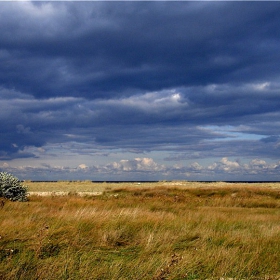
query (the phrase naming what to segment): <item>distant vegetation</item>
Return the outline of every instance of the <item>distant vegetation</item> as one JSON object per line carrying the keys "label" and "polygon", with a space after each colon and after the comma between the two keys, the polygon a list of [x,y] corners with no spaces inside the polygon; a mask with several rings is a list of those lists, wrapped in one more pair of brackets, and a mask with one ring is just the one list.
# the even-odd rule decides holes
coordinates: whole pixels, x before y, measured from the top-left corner
{"label": "distant vegetation", "polygon": [[0,172],[0,197],[2,197],[8,199],[12,201],[26,201],[27,199],[27,187],[22,184],[19,180],[19,179],[12,175],[12,174],[4,172]]}
{"label": "distant vegetation", "polygon": [[168,187],[166,183],[157,183],[156,187],[142,188],[142,186],[123,187],[118,189],[109,189],[98,196],[79,197],[74,193],[64,196],[44,196],[31,195],[27,204],[7,202],[0,209],[0,279],[39,279],[65,279],[140,280],[187,279],[246,279],[255,280],[268,279],[273,280],[280,279],[280,236],[279,232],[280,218],[280,188],[273,188],[240,187],[234,184],[225,188],[221,182],[217,187],[203,184],[199,187],[180,189],[174,186]]}

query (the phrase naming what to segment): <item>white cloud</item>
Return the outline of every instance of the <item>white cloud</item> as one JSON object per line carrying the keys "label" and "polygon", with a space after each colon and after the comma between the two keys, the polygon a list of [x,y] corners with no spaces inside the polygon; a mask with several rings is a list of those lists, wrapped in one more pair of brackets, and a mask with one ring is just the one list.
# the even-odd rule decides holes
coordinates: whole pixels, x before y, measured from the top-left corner
{"label": "white cloud", "polygon": [[267,164],[266,161],[258,159],[253,159],[250,163],[251,166],[265,166]]}
{"label": "white cloud", "polygon": [[191,164],[190,167],[194,170],[202,170],[203,169],[203,165],[202,167],[199,163],[195,162]]}
{"label": "white cloud", "polygon": [[90,166],[84,162],[76,167],[71,167],[63,165],[52,165],[40,163],[40,166],[23,165],[13,166],[12,161],[10,165],[4,162],[0,165],[1,171],[11,172],[24,181],[29,179],[36,180],[79,180],[83,179],[98,180],[162,180],[166,179],[173,180],[187,179],[192,180],[254,180],[275,180],[279,180],[279,174],[280,162],[268,163],[264,160],[260,159],[254,159],[247,163],[240,163],[236,161],[232,161],[225,157],[218,161],[205,166],[198,162],[194,162],[188,165],[180,164],[176,164],[172,166],[163,165],[158,163],[152,158],[145,157],[141,158],[140,157],[132,159],[124,159],[107,164],[94,165]]}
{"label": "white cloud", "polygon": [[78,167],[78,169],[80,169],[85,170],[89,168],[88,166],[84,164],[80,164]]}
{"label": "white cloud", "polygon": [[162,171],[166,168],[162,165],[157,164],[152,158],[136,158],[133,160],[121,160],[118,162],[114,162],[106,167],[108,168],[112,168],[116,170],[123,171],[140,172],[138,171],[153,172]]}
{"label": "white cloud", "polygon": [[144,94],[140,95],[134,95],[127,98],[119,99],[112,99],[108,101],[101,101],[100,103],[104,104],[122,106],[132,107],[143,110],[148,110],[152,108],[163,109],[173,108],[175,107],[186,106],[187,102],[183,100],[181,93],[175,90],[162,90],[164,91],[152,92],[148,92]]}
{"label": "white cloud", "polygon": [[224,166],[223,167],[225,171],[230,171],[228,170],[236,169],[240,168],[240,166],[238,162],[234,161],[227,160],[229,159],[225,157],[224,156],[221,161]]}
{"label": "white cloud", "polygon": [[260,91],[262,91],[267,90],[270,86],[270,82],[263,82],[265,83],[260,83],[252,84],[253,89]]}
{"label": "white cloud", "polygon": [[206,168],[210,170],[215,170],[218,166],[218,164],[216,163],[214,163],[210,165]]}

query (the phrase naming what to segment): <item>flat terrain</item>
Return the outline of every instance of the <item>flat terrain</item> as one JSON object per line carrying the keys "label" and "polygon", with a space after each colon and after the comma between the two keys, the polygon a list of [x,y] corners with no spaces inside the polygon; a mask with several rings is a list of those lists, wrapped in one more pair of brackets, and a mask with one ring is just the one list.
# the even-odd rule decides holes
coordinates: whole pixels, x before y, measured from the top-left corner
{"label": "flat terrain", "polygon": [[40,195],[40,191],[41,192],[46,195],[58,195],[72,193],[89,194],[91,193],[96,194],[100,194],[104,192],[113,190],[121,188],[138,188],[145,189],[162,187],[171,188],[185,189],[192,188],[236,188],[250,188],[252,187],[257,188],[276,189],[280,189],[280,183],[237,183],[215,182],[190,182],[186,181],[158,182],[133,182],[135,183],[127,182],[122,182],[118,183],[110,182],[106,182],[100,183],[88,181],[59,181],[57,182],[25,182],[29,187],[29,192],[32,194],[36,194]]}
{"label": "flat terrain", "polygon": [[280,183],[230,183],[168,182],[146,183],[93,183],[87,182],[65,182],[47,183],[25,182],[29,187],[29,202],[12,202],[4,200],[0,207],[0,279],[40,279],[128,279],[148,279],[153,280],[174,279],[258,279],[271,280],[280,279]]}

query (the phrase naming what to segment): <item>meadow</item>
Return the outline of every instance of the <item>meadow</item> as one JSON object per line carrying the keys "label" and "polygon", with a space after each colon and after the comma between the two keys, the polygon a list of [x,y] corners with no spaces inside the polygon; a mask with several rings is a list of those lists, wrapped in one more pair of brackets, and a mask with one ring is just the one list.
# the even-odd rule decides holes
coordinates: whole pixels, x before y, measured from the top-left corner
{"label": "meadow", "polygon": [[271,280],[280,279],[280,184],[276,183],[230,183],[168,182],[146,183],[94,183],[86,182],[27,182],[30,193],[28,202],[13,202],[6,200],[0,204],[0,279],[30,280],[37,279],[133,279],[161,280],[166,279],[258,279]]}

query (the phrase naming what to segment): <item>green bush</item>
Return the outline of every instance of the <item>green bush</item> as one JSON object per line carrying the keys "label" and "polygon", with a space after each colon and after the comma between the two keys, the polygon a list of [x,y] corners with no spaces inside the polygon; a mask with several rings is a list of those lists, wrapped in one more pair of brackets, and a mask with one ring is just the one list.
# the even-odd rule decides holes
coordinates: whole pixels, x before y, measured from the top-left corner
{"label": "green bush", "polygon": [[27,187],[23,185],[22,184],[19,180],[19,179],[12,175],[12,174],[4,172],[0,172],[0,197],[3,197],[12,201],[26,201],[27,199]]}

